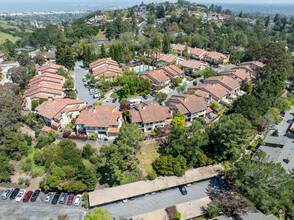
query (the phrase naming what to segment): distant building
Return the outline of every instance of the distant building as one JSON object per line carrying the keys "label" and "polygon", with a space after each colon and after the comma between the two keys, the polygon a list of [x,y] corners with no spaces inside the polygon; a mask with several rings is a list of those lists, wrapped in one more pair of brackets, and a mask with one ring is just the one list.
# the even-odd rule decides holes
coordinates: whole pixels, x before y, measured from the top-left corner
{"label": "distant building", "polygon": [[4,56],[5,56],[0,50],[0,62],[1,64],[4,60]]}
{"label": "distant building", "polygon": [[55,58],[56,50],[49,50],[49,51],[41,55],[45,58],[46,61],[55,62]]}
{"label": "distant building", "polygon": [[[177,44],[173,46],[172,50],[176,52],[179,56],[183,56],[183,53],[186,47],[186,46],[187,45]],[[188,54],[190,54],[191,48],[189,47],[187,47],[188,49]]]}
{"label": "distant building", "polygon": [[205,59],[208,62],[212,64],[216,64],[220,59],[221,63],[224,63],[229,61],[229,56],[226,55],[218,52],[206,52]]}

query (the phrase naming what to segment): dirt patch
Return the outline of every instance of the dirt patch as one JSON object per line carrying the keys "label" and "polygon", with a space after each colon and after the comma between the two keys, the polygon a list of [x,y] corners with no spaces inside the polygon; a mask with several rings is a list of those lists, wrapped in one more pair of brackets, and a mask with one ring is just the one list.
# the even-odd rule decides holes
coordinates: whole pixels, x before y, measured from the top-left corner
{"label": "dirt patch", "polygon": [[19,161],[17,162],[12,162],[12,163],[14,166],[15,171],[13,175],[11,175],[11,183],[14,184],[18,184],[20,178],[24,179],[28,179],[30,180],[30,184],[27,188],[24,184],[21,188],[26,188],[32,190],[40,189],[39,188],[39,183],[42,181],[43,177],[39,177],[33,178],[29,175],[24,173],[19,170],[20,163]]}
{"label": "dirt patch", "polygon": [[153,161],[158,157],[159,157],[158,148],[158,146],[152,146],[141,150],[140,155],[138,155],[140,163],[139,164],[139,168],[142,172],[143,176],[147,176],[149,172],[153,170],[152,165]]}

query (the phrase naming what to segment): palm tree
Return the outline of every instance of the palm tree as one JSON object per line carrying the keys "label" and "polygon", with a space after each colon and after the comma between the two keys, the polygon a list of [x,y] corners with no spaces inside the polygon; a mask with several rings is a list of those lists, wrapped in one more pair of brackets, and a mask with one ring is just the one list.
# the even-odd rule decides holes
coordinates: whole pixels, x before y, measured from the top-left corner
{"label": "palm tree", "polygon": [[146,49],[146,52],[148,56],[147,63],[148,61],[148,71],[150,71],[149,67],[149,63],[150,59],[149,60],[150,56],[151,50],[148,46]]}

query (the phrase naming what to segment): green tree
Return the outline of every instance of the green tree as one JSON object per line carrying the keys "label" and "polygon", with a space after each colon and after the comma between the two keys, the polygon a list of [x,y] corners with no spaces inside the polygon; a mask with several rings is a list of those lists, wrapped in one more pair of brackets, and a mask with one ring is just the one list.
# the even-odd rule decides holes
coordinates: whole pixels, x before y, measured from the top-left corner
{"label": "green tree", "polygon": [[219,216],[219,214],[221,210],[219,206],[219,202],[216,200],[217,201],[213,201],[209,203],[207,208],[208,214],[209,217],[211,218],[215,218],[215,217]]}
{"label": "green tree", "polygon": [[107,57],[106,50],[104,44],[102,44],[100,51],[100,58],[106,58]]}
{"label": "green tree", "polygon": [[163,50],[165,53],[169,53],[171,48],[170,44],[170,40],[168,35],[164,35],[163,42]]}
{"label": "green tree", "polygon": [[0,183],[5,182],[10,182],[11,180],[10,175],[12,174],[13,170],[13,165],[9,164],[9,161],[6,154],[4,152],[0,152],[0,165],[1,163],[0,170]]}
{"label": "green tree", "polygon": [[260,114],[257,109],[258,103],[258,102],[254,95],[253,97],[252,95],[245,94],[234,101],[233,106],[233,110],[234,112],[242,114],[243,116],[252,121],[258,118]]}
{"label": "green tree", "polygon": [[185,158],[181,156],[177,158],[175,158],[170,155],[166,156],[161,156],[154,161],[153,163],[153,167],[156,172],[160,175],[168,176],[173,175],[177,175],[179,176],[184,175],[186,168],[186,162]]}
{"label": "green tree", "polygon": [[16,57],[17,60],[21,67],[22,66],[26,66],[30,64],[31,64],[31,58],[28,53],[20,53],[22,54],[18,54]]}
{"label": "green tree", "polygon": [[242,159],[235,163],[235,166],[230,170],[226,171],[226,173],[228,180],[232,187],[242,192],[244,196],[248,198],[256,207],[264,213],[274,212],[275,214],[279,209],[286,211],[290,218],[294,218],[294,196],[293,192],[294,188],[294,181],[290,174],[287,174],[285,170],[280,163],[266,162],[267,155],[263,152],[259,152],[254,155],[252,159],[250,154],[244,155]]}
{"label": "green tree", "polygon": [[84,145],[82,153],[83,158],[88,159],[90,159],[93,153],[95,153],[95,149],[93,148],[92,147],[90,144],[85,144],[87,145]]}
{"label": "green tree", "polygon": [[252,128],[251,124],[243,115],[239,114],[231,114],[231,115],[219,118],[220,120],[212,124],[207,128],[207,132],[210,140],[208,145],[206,148],[207,154],[219,161],[227,159],[237,159],[240,155],[248,141],[248,137],[252,135]]}
{"label": "green tree", "polygon": [[127,124],[121,127],[117,137],[115,140],[115,144],[119,145],[120,146],[125,146],[125,145],[136,150],[140,150],[143,144],[144,136],[141,130],[139,130],[137,125],[129,124]]}
{"label": "green tree", "polygon": [[85,220],[112,220],[113,218],[111,214],[109,213],[107,209],[103,210],[104,209],[95,207],[94,210],[94,212],[88,212],[84,219]]}
{"label": "green tree", "polygon": [[173,126],[179,126],[184,127],[185,125],[185,120],[184,116],[180,113],[176,113],[173,118],[172,123]]}
{"label": "green tree", "polygon": [[162,104],[166,99],[167,98],[167,94],[162,92],[159,92],[155,94],[155,99],[158,103]]}
{"label": "green tree", "polygon": [[64,88],[68,90],[70,90],[74,88],[74,82],[72,78],[68,78],[68,80],[67,78],[64,84],[63,87]]}

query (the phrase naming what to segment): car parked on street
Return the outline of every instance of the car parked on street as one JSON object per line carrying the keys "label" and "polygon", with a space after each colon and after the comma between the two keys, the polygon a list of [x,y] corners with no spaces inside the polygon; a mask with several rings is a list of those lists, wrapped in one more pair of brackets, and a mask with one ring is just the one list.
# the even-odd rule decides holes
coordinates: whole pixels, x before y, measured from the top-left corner
{"label": "car parked on street", "polygon": [[81,202],[82,198],[82,195],[80,194],[78,194],[75,198],[74,204],[75,206],[79,206]]}
{"label": "car parked on street", "polygon": [[180,192],[181,190],[182,195],[186,195],[187,194],[187,190],[186,190],[185,186],[179,186]]}
{"label": "car parked on street", "polygon": [[20,191],[16,197],[15,200],[16,202],[20,202],[23,198],[25,196],[26,190],[20,190]]}
{"label": "car parked on street", "polygon": [[55,205],[55,203],[56,205],[61,194],[58,192],[54,195],[54,196],[51,203]]}
{"label": "car parked on street", "polygon": [[148,99],[148,96],[146,95],[141,96],[145,99]]}
{"label": "car parked on street", "polygon": [[28,191],[25,195],[23,199],[23,202],[28,202],[33,193],[33,191]]}
{"label": "car parked on street", "polygon": [[115,97],[112,101],[112,103],[116,103],[117,99]]}
{"label": "car parked on street", "polygon": [[16,197],[20,190],[21,189],[18,188],[14,189],[14,190],[10,196],[10,199],[15,199],[15,197]]}
{"label": "car parked on street", "polygon": [[59,202],[60,204],[64,204],[66,201],[68,194],[67,193],[63,193],[60,198]]}
{"label": "car parked on street", "polygon": [[286,121],[288,122],[286,123],[291,123],[293,121],[290,119]]}
{"label": "car parked on street", "polygon": [[67,202],[67,205],[72,205],[74,197],[74,194],[72,193],[70,194],[69,194]]}
{"label": "car parked on street", "polygon": [[7,189],[3,192],[1,198],[2,196],[2,200],[6,200],[12,193],[13,192],[13,188],[9,188]]}
{"label": "car parked on street", "polygon": [[46,203],[50,202],[50,201],[54,194],[53,192],[49,192],[46,196],[44,202],[46,202]]}
{"label": "car parked on street", "polygon": [[40,193],[40,190],[36,190],[32,195],[30,200],[31,202],[35,202],[38,197]]}

